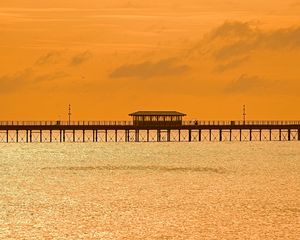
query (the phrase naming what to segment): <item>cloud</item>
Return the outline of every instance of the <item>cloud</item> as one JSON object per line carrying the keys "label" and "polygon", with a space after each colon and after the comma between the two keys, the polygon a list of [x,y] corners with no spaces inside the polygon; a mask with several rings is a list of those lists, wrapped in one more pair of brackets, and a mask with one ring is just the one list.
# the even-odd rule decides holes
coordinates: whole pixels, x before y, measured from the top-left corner
{"label": "cloud", "polygon": [[235,21],[233,22],[226,22],[221,25],[212,31],[209,36],[210,39],[213,40],[220,38],[225,39],[223,38],[235,37],[242,38],[252,36],[258,32],[258,28],[254,28],[254,26],[247,22],[241,22]]}
{"label": "cloud", "polygon": [[78,54],[72,57],[70,64],[72,66],[77,66],[82,64],[89,60],[92,56],[91,52],[87,51],[84,52],[79,54]]}
{"label": "cloud", "polygon": [[249,60],[249,56],[246,56],[241,58],[235,59],[233,60],[228,62],[228,63],[217,65],[214,70],[214,72],[218,73],[222,73],[229,70],[236,68],[240,66],[244,63],[248,61]]}
{"label": "cloud", "polygon": [[4,93],[11,92],[19,88],[24,86],[28,81],[28,80],[32,74],[32,70],[31,68],[27,68],[12,75],[5,75],[1,77],[0,78],[0,92]]}
{"label": "cloud", "polygon": [[251,55],[254,51],[265,50],[271,51],[300,49],[300,26],[295,27],[283,28],[272,30],[263,30],[255,23],[234,21],[236,22],[226,22],[212,31],[198,45],[201,48],[202,52],[207,52],[217,60],[223,61],[226,60],[247,55]]}
{"label": "cloud", "polygon": [[28,68],[11,75],[5,75],[1,77],[0,78],[0,92],[3,93],[8,93],[20,90],[25,88],[29,88],[35,86],[44,82],[47,82],[55,80],[66,77],[69,75],[61,71],[56,72],[36,75],[33,68]]}
{"label": "cloud", "polygon": [[278,79],[264,78],[254,75],[243,74],[235,80],[231,82],[225,87],[223,92],[227,94],[238,94],[259,95],[263,95],[268,96],[272,94],[278,95],[299,96],[299,89],[298,80],[296,79],[290,80],[292,79]]}
{"label": "cloud", "polygon": [[266,80],[262,79],[257,76],[250,76],[246,74],[243,74],[237,79],[233,81],[226,87],[225,92],[230,93],[238,93],[242,94],[244,93],[253,92],[257,93],[267,89],[270,85],[269,84]]}
{"label": "cloud", "polygon": [[56,64],[58,63],[61,57],[61,53],[60,53],[56,51],[51,51],[44,55],[39,58],[36,62],[37,65],[41,65]]}
{"label": "cloud", "polygon": [[62,78],[67,77],[70,75],[66,73],[61,71],[57,71],[57,72],[50,73],[39,75],[33,78],[32,81],[33,82],[38,83],[47,82],[55,80]]}
{"label": "cloud", "polygon": [[287,49],[291,50],[300,48],[300,27],[293,27],[289,28],[281,29],[271,32],[269,32],[262,34],[262,35],[258,40],[258,45],[264,48],[275,49],[273,50],[282,49]]}
{"label": "cloud", "polygon": [[175,58],[167,58],[169,59],[164,59],[157,62],[153,62],[147,61],[141,63],[135,64],[124,65],[119,67],[112,72],[110,76],[112,78],[121,78],[126,77],[141,78],[145,79],[148,78],[165,76],[169,76],[181,74],[187,71],[190,68],[186,65],[181,64],[177,64],[177,62]]}

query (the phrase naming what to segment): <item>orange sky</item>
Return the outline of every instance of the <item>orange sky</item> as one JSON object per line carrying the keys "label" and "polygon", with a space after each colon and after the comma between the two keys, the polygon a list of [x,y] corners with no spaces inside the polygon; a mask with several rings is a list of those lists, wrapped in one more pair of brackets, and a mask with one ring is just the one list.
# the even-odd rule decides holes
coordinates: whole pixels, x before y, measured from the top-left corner
{"label": "orange sky", "polygon": [[82,119],[91,120],[128,119],[128,113],[138,110],[178,110],[188,114],[188,118],[211,119],[241,119],[242,104],[247,104],[248,119],[300,119],[300,1],[294,0],[243,0],[184,0],[118,0],[0,0],[0,120],[53,120],[66,118],[68,103],[72,104],[73,120]]}

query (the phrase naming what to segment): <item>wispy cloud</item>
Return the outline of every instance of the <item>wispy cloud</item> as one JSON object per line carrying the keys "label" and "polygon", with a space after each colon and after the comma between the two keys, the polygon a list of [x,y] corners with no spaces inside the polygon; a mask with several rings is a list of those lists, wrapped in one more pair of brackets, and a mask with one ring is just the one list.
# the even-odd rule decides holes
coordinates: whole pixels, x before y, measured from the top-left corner
{"label": "wispy cloud", "polygon": [[38,83],[47,82],[59,79],[64,78],[69,76],[70,75],[62,71],[58,71],[56,72],[52,72],[48,73],[35,76],[32,80],[33,83]]}
{"label": "wispy cloud", "polygon": [[5,75],[0,77],[0,92],[5,93],[9,93],[13,92],[18,91],[25,88],[27,89],[32,87],[36,87],[36,86],[45,82],[53,81],[59,79],[69,76],[68,74],[62,71],[52,72],[47,73],[43,74],[36,74],[33,68],[28,68],[21,71],[16,72],[15,74],[9,75]]}
{"label": "wispy cloud", "polygon": [[245,74],[244,74],[240,76],[240,77],[233,81],[226,87],[225,92],[230,93],[236,93],[240,94],[252,92],[250,93],[259,93],[266,89],[271,87],[270,83],[269,83],[265,80],[256,76],[252,76]]}
{"label": "wispy cloud", "polygon": [[223,89],[225,94],[234,94],[262,96],[268,96],[273,94],[275,95],[279,95],[298,96],[299,90],[298,80],[282,79],[277,79],[265,77],[261,77],[257,75],[242,74],[236,79],[232,81]]}
{"label": "wispy cloud", "polygon": [[92,53],[88,51],[86,51],[81,53],[80,53],[72,57],[70,63],[71,66],[77,66],[82,64],[86,62],[92,58]]}
{"label": "wispy cloud", "polygon": [[240,57],[242,58],[235,59],[226,63],[217,65],[214,70],[214,72],[218,73],[222,73],[226,71],[234,69],[241,66],[241,65],[249,60],[249,56],[244,56],[246,57]]}
{"label": "wispy cloud", "polygon": [[224,60],[245,55],[249,55],[255,51],[260,50],[267,50],[271,51],[300,49],[300,26],[297,27],[283,28],[270,31],[260,29],[257,24],[245,22],[226,22],[211,32],[205,40],[207,47],[211,49],[210,51],[216,60]]}
{"label": "wispy cloud", "polygon": [[53,51],[49,52],[47,54],[43,55],[38,59],[37,58],[36,64],[39,65],[41,65],[56,64],[60,61],[61,57],[61,53],[56,51]]}
{"label": "wispy cloud", "polygon": [[114,70],[109,77],[116,78],[130,77],[137,78],[141,78],[143,79],[155,77],[169,76],[181,74],[187,71],[189,68],[187,65],[179,64],[175,58],[169,58],[167,59],[163,59],[157,62],[153,62],[147,61],[141,63],[133,64],[129,64],[123,65]]}
{"label": "wispy cloud", "polygon": [[23,87],[23,86],[27,84],[28,80],[32,74],[33,70],[30,68],[19,71],[14,74],[10,75],[5,75],[0,77],[0,92],[4,93],[8,93]]}

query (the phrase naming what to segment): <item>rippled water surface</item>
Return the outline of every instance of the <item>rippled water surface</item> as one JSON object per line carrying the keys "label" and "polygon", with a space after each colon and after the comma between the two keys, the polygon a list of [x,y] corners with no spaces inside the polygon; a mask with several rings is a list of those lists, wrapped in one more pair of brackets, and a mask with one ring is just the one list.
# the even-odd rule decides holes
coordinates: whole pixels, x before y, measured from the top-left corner
{"label": "rippled water surface", "polygon": [[0,239],[300,239],[300,143],[269,143],[119,143],[75,144],[0,144]]}

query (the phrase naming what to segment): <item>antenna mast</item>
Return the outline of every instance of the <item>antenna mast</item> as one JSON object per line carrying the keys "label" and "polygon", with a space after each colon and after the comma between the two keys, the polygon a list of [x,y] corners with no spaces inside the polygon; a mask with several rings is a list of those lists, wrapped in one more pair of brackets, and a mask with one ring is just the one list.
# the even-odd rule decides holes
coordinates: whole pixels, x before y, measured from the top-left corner
{"label": "antenna mast", "polygon": [[246,121],[246,107],[247,106],[243,105],[243,122],[245,125]]}
{"label": "antenna mast", "polygon": [[71,118],[71,106],[69,103],[68,116],[68,123],[70,126]]}

